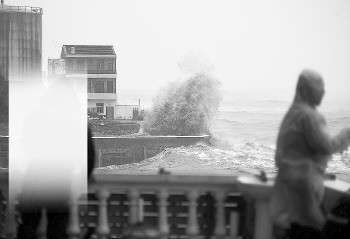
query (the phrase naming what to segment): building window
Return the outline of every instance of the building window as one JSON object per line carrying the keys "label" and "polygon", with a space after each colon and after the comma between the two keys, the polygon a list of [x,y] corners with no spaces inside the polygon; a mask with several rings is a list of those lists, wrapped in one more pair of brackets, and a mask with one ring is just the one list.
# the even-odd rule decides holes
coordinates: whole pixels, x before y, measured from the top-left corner
{"label": "building window", "polygon": [[99,81],[95,82],[94,88],[94,92],[97,93],[104,93],[104,82],[102,81]]}
{"label": "building window", "polygon": [[104,111],[104,103],[96,103],[96,107],[97,113],[102,113],[103,115]]}
{"label": "building window", "polygon": [[108,82],[107,80],[107,93],[115,93],[114,88],[114,86],[113,81],[109,80]]}
{"label": "building window", "polygon": [[113,70],[113,63],[108,63],[108,70],[111,71]]}

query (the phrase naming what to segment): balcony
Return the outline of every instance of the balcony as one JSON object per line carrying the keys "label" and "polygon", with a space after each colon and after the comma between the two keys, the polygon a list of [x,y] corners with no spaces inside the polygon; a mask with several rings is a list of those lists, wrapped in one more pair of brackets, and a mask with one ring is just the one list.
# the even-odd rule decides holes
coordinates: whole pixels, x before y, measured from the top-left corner
{"label": "balcony", "polygon": [[88,93],[88,99],[91,100],[116,100],[117,98],[117,94],[115,93]]}
{"label": "balcony", "polygon": [[[249,176],[216,175],[211,173],[192,174],[186,173],[171,174],[167,172],[162,172],[158,174],[140,174],[136,175],[124,174],[107,174],[99,173],[95,174],[95,182],[89,186],[89,194],[88,211],[81,209],[87,204],[86,200],[70,200],[70,218],[67,230],[70,238],[79,238],[87,226],[93,227],[95,234],[98,238],[122,238],[125,230],[128,226],[139,221],[143,221],[153,226],[159,234],[156,238],[245,238],[248,233],[256,239],[272,239],[272,226],[269,215],[269,200],[273,183],[270,179],[265,183],[257,177]],[[337,180],[325,181],[326,189],[326,202],[329,207],[336,201],[345,189],[349,189],[350,184]],[[15,238],[16,232],[16,219],[15,206],[12,202],[6,205],[5,224],[2,237]],[[0,173],[0,185],[6,202],[8,194],[7,173]],[[45,229],[43,226],[40,230],[43,238]],[[255,219],[253,225],[249,223],[251,218]]]}

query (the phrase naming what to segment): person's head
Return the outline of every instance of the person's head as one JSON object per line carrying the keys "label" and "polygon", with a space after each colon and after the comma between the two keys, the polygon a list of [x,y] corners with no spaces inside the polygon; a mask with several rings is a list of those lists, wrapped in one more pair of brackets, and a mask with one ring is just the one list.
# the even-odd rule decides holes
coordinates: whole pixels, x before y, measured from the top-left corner
{"label": "person's head", "polygon": [[312,70],[303,70],[299,76],[298,82],[297,84],[296,93],[299,99],[300,99],[304,102],[312,106],[319,106],[325,93],[325,89],[324,82],[320,74]]}

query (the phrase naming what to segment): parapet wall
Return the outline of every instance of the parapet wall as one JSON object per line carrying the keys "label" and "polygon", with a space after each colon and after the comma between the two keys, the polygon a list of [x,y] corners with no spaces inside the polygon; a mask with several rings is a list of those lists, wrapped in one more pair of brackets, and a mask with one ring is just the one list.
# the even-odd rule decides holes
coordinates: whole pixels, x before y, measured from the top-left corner
{"label": "parapet wall", "polygon": [[166,148],[185,146],[193,145],[200,142],[207,143],[209,142],[209,135],[204,135],[202,136],[156,136],[122,137],[93,137],[94,143],[95,144],[96,158],[95,167],[103,167],[111,165],[119,165],[131,163],[136,163],[148,158],[152,157],[161,152]]}

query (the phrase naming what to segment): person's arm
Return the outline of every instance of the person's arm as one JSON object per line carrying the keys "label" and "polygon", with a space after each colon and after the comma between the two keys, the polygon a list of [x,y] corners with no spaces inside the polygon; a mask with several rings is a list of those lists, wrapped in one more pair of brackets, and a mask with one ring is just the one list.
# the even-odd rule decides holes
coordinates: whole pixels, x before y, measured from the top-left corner
{"label": "person's arm", "polygon": [[331,154],[344,151],[350,144],[350,128],[343,129],[340,133],[333,137],[329,133],[324,118],[320,115],[314,112],[310,111],[311,112],[307,112],[304,122],[304,130],[308,141],[311,146],[318,152],[322,154]]}
{"label": "person's arm", "polygon": [[333,152],[334,153],[338,152],[341,153],[347,149],[349,147],[350,143],[350,128],[345,128],[341,130],[339,134],[338,134],[332,138]]}

